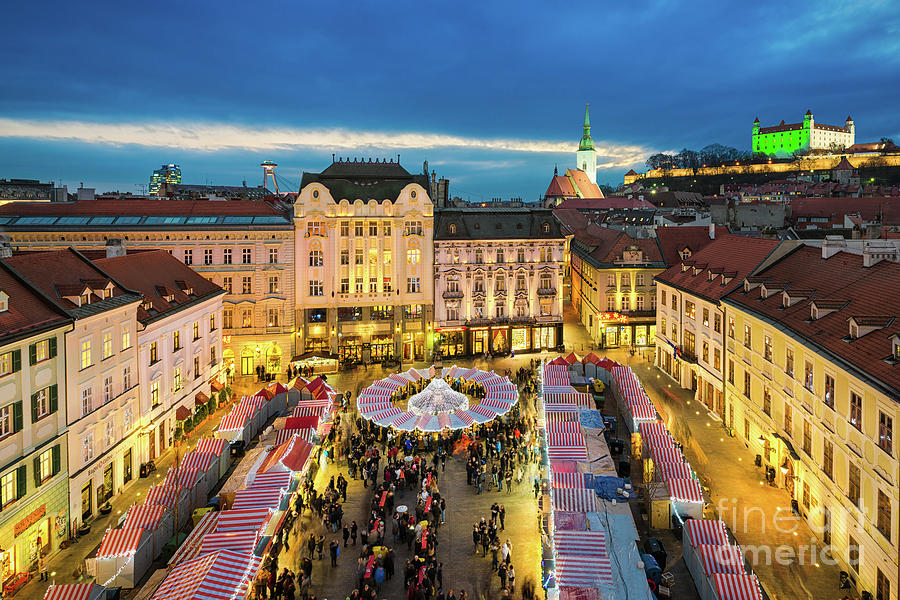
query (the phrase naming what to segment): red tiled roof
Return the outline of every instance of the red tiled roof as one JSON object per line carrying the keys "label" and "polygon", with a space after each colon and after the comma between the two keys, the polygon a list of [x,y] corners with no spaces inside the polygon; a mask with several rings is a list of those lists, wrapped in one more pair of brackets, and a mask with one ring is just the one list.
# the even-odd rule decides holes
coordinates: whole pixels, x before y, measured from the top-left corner
{"label": "red tiled roof", "polygon": [[799,217],[817,217],[836,218],[848,214],[857,214],[867,221],[879,220],[883,211],[892,213],[900,208],[900,198],[893,197],[860,198],[820,197],[800,197],[791,199],[791,211],[792,219],[795,220]]}
{"label": "red tiled roof", "polygon": [[[692,256],[712,241],[709,236],[709,226],[685,226],[683,227],[669,227],[657,228],[656,233],[659,246],[666,265],[671,266],[681,262],[680,251],[686,248],[691,251]],[[718,225],[715,229],[717,238],[729,233],[728,228]]]}
{"label": "red tiled roof", "polygon": [[546,197],[564,196],[569,197],[575,196],[575,192],[569,180],[564,176],[557,175],[552,178],[545,194]]}
{"label": "red tiled roof", "polygon": [[592,182],[584,171],[577,169],[567,169],[565,174],[569,179],[574,187],[580,192],[579,196],[587,198],[603,198],[603,193],[596,184]]}
{"label": "red tiled roof", "polygon": [[[145,302],[150,300],[154,312],[148,312],[142,305],[138,310],[138,320],[146,321],[158,315],[203,299],[217,292],[225,292],[221,288],[187,266],[164,250],[156,250],[117,257],[99,259],[94,262],[106,272],[131,289],[143,293]],[[193,293],[192,297],[184,293],[184,288],[189,288]],[[165,298],[166,294],[173,296],[173,302],[168,302]]]}
{"label": "red tiled roof", "polygon": [[61,203],[13,202],[0,206],[0,215],[33,216],[143,216],[147,215],[180,216],[279,216],[284,213],[268,202],[249,200],[172,200],[161,198],[159,199],[100,199]]}
{"label": "red tiled roof", "polygon": [[620,209],[653,209],[656,207],[650,202],[636,198],[630,198],[618,196],[611,196],[609,197],[575,198],[567,198],[555,208],[558,209],[597,210]]}
{"label": "red tiled roof", "polygon": [[[52,299],[61,307],[65,309],[76,308],[75,304],[64,298],[68,291],[83,290],[86,281],[107,281],[105,274],[87,259],[71,248],[61,250],[15,254],[5,261],[25,277],[30,283]],[[116,297],[131,291],[114,284],[112,290],[112,296]],[[99,301],[100,297],[94,296],[91,301]]]}
{"label": "red tiled roof", "polygon": [[833,170],[855,170],[856,168],[850,163],[846,157],[844,157],[837,166],[834,167]]}
{"label": "red tiled roof", "polygon": [[0,314],[0,340],[17,339],[26,335],[30,332],[54,326],[61,326],[69,320],[64,314],[34,288],[20,278],[13,268],[7,265],[4,261],[0,261],[0,290],[8,296],[8,309]]}
{"label": "red tiled roof", "polygon": [[634,176],[639,175],[632,169],[631,169],[627,172],[626,172],[625,176]]}
{"label": "red tiled roof", "polygon": [[[780,294],[762,300],[759,289],[744,292],[742,287],[727,295],[724,300],[761,317],[805,340],[809,346],[820,348],[839,359],[838,366],[853,367],[860,373],[881,382],[883,392],[897,400],[900,388],[900,365],[890,364],[884,360],[892,354],[890,336],[900,333],[900,319],[894,318],[889,327],[877,329],[857,339],[845,341],[849,334],[848,319],[853,316],[874,315],[897,317],[900,313],[900,307],[896,302],[884,300],[900,297],[900,263],[882,261],[870,267],[863,267],[862,256],[841,252],[823,260],[821,249],[801,246],[759,273],[759,276],[786,282],[788,291],[794,287],[816,290],[811,300],[799,302],[785,309]],[[843,298],[849,301],[846,306],[810,321],[810,302],[816,302],[816,298]]]}
{"label": "red tiled roof", "polygon": [[552,210],[554,215],[569,232],[574,232],[587,227],[589,223],[588,219],[584,214],[577,210],[573,209],[568,209],[556,207]]}
{"label": "red tiled roof", "polygon": [[625,249],[631,246],[637,246],[643,253],[644,259],[650,262],[662,262],[662,256],[655,240],[651,238],[633,238],[623,232],[613,229],[590,226],[578,236],[581,241],[592,248],[589,255],[599,263],[610,263],[621,260]]}
{"label": "red tiled roof", "polygon": [[[706,268],[695,275],[692,267],[683,272],[680,262],[655,277],[660,281],[712,301],[716,301],[743,284],[743,278],[753,271],[779,244],[777,240],[728,235],[722,235],[694,254],[691,259],[683,264],[694,263],[694,266],[706,265]],[[725,273],[732,279],[726,284],[720,274]],[[709,272],[714,273],[713,281],[709,280]]]}

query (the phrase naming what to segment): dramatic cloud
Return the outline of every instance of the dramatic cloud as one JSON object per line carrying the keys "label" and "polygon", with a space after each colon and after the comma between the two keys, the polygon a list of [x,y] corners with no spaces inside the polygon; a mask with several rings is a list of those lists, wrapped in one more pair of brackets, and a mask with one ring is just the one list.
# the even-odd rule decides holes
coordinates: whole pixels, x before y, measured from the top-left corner
{"label": "dramatic cloud", "polygon": [[[254,151],[279,151],[305,149],[325,151],[347,151],[373,149],[397,150],[418,149],[459,149],[551,154],[564,154],[574,152],[574,142],[504,138],[479,138],[422,132],[396,132],[358,131],[335,128],[320,128],[254,127],[215,123],[150,123],[136,124],[75,121],[30,120],[0,118],[0,137],[120,145],[130,145],[204,152],[235,150]],[[642,163],[651,150],[637,145],[622,145],[601,142],[596,145],[601,163],[600,168],[614,168]]]}

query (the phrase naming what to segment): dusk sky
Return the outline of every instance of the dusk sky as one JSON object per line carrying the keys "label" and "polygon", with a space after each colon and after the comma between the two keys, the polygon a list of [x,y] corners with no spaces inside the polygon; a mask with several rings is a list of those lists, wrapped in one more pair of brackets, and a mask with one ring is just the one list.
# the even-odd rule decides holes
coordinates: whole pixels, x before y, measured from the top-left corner
{"label": "dusk sky", "polygon": [[17,2],[4,4],[5,31],[0,46],[0,178],[21,177],[113,190],[137,192],[161,163],[179,163],[186,183],[261,184],[260,160],[278,161],[280,176],[296,185],[301,171],[321,171],[337,156],[400,157],[407,170],[421,172],[423,161],[451,182],[451,194],[474,200],[494,197],[536,199],[546,188],[554,167],[572,167],[586,101],[591,104],[592,134],[599,151],[598,183],[619,184],[628,168],[642,169],[649,153],[717,143],[748,149],[752,121],[757,115],[764,125],[800,121],[808,108],[819,122],[841,125],[849,113],[855,119],[858,143],[888,136],[900,141],[900,2],[651,2],[240,2],[178,2]]}

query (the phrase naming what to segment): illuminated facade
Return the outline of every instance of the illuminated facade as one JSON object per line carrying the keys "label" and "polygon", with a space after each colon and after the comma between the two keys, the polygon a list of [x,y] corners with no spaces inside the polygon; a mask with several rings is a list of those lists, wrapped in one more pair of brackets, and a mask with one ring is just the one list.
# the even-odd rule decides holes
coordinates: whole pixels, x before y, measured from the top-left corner
{"label": "illuminated facade", "polygon": [[172,164],[162,165],[160,169],[154,170],[149,182],[149,195],[156,195],[162,189],[165,184],[180,184],[182,181],[182,175],[179,165]]}
{"label": "illuminated facade", "polygon": [[82,249],[106,251],[108,240],[119,239],[130,250],[163,249],[225,290],[222,329],[226,367],[234,374],[255,375],[257,366],[264,366],[269,372],[280,373],[298,349],[294,328],[294,231],[290,209],[277,202],[258,200],[118,200],[99,199],[65,203],[11,203],[0,207],[0,222],[13,245],[20,250],[44,250],[70,246]]}
{"label": "illuminated facade", "polygon": [[434,238],[435,250],[435,351],[444,356],[496,354],[537,351],[554,348],[562,344],[562,316],[565,237],[550,209],[467,209],[442,209],[437,213]]}
{"label": "illuminated facade", "polygon": [[142,294],[143,298],[137,312],[138,379],[142,390],[139,401],[140,446],[135,459],[138,465],[151,460],[158,460],[172,445],[176,423],[193,414],[198,403],[207,403],[212,392],[209,382],[220,377],[223,367],[222,326],[222,306],[223,290],[164,251],[149,251],[94,260],[95,264],[125,286]]}
{"label": "illuminated facade", "polygon": [[5,457],[0,476],[0,564],[0,581],[4,582],[16,574],[32,571],[39,552],[52,556],[58,551],[60,542],[67,539],[69,531],[67,444],[65,403],[66,381],[63,351],[66,333],[72,329],[72,319],[0,259],[0,437],[0,453]]}
{"label": "illuminated facade", "polygon": [[655,337],[656,289],[654,277],[665,269],[665,264],[656,239],[635,239],[622,232],[598,228],[590,235],[585,232],[576,232],[570,247],[572,304],[598,348],[651,346]]}
{"label": "illuminated facade", "polygon": [[74,328],[66,332],[63,346],[65,367],[65,396],[59,400],[64,402],[68,429],[69,511],[73,522],[81,523],[95,515],[98,509],[137,476],[136,464],[138,453],[140,388],[137,373],[137,307],[141,300],[140,295],[124,287],[75,250],[66,249],[49,252],[15,254],[5,261],[74,321]]}
{"label": "illuminated facade", "polygon": [[427,175],[412,175],[394,160],[373,162],[337,160],[320,173],[304,173],[299,194],[294,206],[295,254],[297,258],[296,307],[298,354],[334,353],[343,361],[380,362],[387,360],[429,360],[431,356],[433,307],[433,242],[434,208],[428,193],[430,184]]}
{"label": "illuminated facade", "polygon": [[656,353],[656,365],[672,377],[684,388],[694,390],[697,398],[725,419],[724,365],[725,358],[724,335],[726,324],[721,298],[741,285],[744,278],[776,249],[778,241],[725,235],[694,254],[688,254],[678,263],[657,276]]}
{"label": "illuminated facade", "polygon": [[745,279],[740,287],[724,297],[726,425],[758,452],[771,479],[790,493],[795,508],[807,520],[822,543],[832,545],[831,554],[857,583],[859,589],[868,591],[877,598],[898,598],[898,450],[893,444],[893,427],[900,417],[900,315],[893,290],[900,279],[900,265],[865,252],[853,255],[825,245],[820,249],[803,245]]}
{"label": "illuminated facade", "polygon": [[752,153],[781,157],[788,157],[797,151],[824,150],[834,147],[846,148],[855,144],[855,128],[853,120],[848,116],[843,127],[816,123],[810,110],[806,112],[802,123],[786,124],[783,120],[779,125],[768,127],[760,127],[759,118],[754,120],[752,134]]}

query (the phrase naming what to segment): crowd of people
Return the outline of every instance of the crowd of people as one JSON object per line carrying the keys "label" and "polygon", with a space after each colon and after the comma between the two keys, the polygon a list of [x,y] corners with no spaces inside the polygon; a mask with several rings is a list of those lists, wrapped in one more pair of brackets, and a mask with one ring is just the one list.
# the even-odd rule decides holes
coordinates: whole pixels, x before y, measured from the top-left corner
{"label": "crowd of people", "polygon": [[[331,572],[324,561],[329,558],[331,570],[338,566],[342,553],[350,552],[356,559],[356,585],[346,600],[375,600],[385,597],[385,583],[394,579],[401,568],[407,600],[468,600],[466,589],[443,585],[443,563],[438,558],[438,531],[446,520],[447,502],[437,484],[445,472],[447,460],[457,453],[466,459],[467,482],[478,493],[492,490],[509,493],[526,479],[530,464],[539,462],[538,440],[532,434],[536,421],[517,405],[504,417],[460,431],[445,431],[435,435],[393,431],[361,418],[348,417],[349,393],[341,396],[341,411],[324,441],[323,457],[347,470],[331,476],[324,490],[317,489],[310,477],[305,481],[275,545],[275,555],[289,549],[292,540],[299,545],[291,555],[275,561],[261,572],[253,588],[253,597],[275,600],[313,600],[313,564],[319,560],[326,575]],[[501,541],[500,533],[505,529],[506,507],[494,501],[490,520],[483,519],[474,528],[476,550],[492,557],[491,571],[498,576],[501,596],[510,599],[518,590],[510,540]],[[363,519],[344,519],[348,480],[358,480],[372,493]],[[454,389],[472,395],[483,394],[483,387],[473,382],[451,380]],[[527,370],[519,370],[514,379],[522,386],[535,385]],[[533,598],[534,584],[520,585],[522,598]],[[418,384],[410,385],[403,394],[416,393]],[[406,559],[396,555],[404,545]]]}

